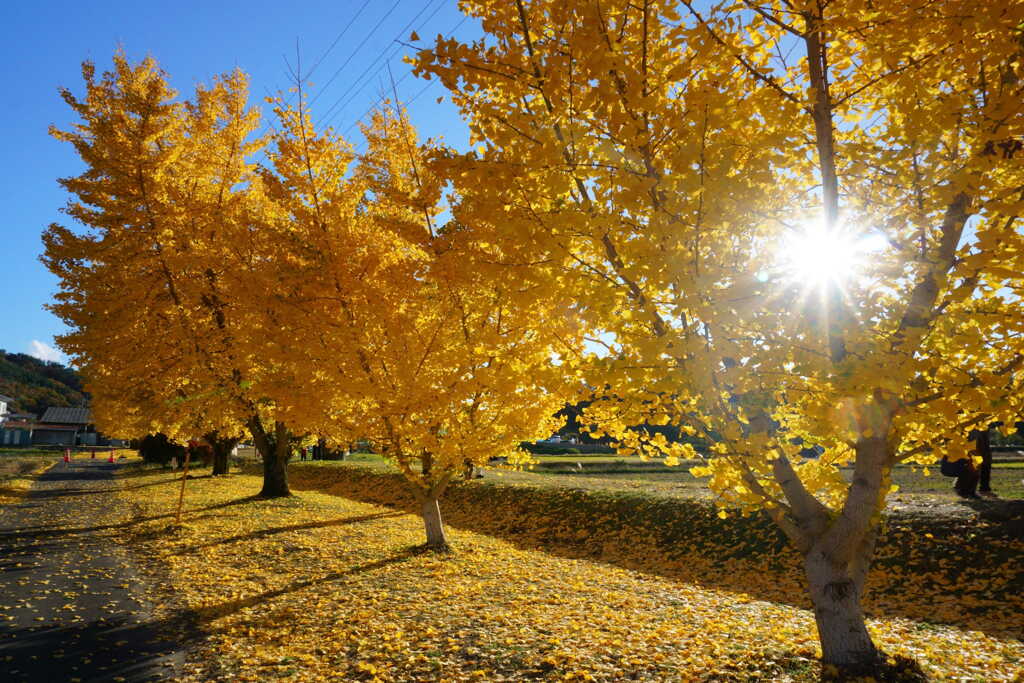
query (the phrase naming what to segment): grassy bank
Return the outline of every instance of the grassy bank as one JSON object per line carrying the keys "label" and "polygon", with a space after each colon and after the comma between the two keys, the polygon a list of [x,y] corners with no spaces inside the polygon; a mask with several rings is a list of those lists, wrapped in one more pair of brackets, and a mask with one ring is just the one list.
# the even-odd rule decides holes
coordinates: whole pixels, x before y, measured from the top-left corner
{"label": "grassy bank", "polygon": [[[728,590],[746,592],[761,599],[807,607],[799,559],[768,520],[760,516],[720,518],[709,499],[633,488],[583,488],[558,485],[555,477],[534,477],[532,481],[509,475],[459,484],[448,490],[441,507],[449,525],[506,539],[524,548],[541,548],[567,557],[592,559]],[[1024,508],[980,502],[976,509],[958,507],[953,515],[893,511],[883,526],[865,607],[869,612],[964,625],[999,633],[1024,631],[1024,571],[1018,559],[1024,555]],[[294,489],[315,490],[404,510],[414,510],[413,500],[399,474],[382,463],[317,463],[294,463],[290,469]]]}
{"label": "grassy bank", "polygon": [[54,463],[52,458],[10,456],[5,455],[0,458],[0,506],[19,501],[26,495],[36,477],[51,467]]}
{"label": "grassy bank", "polygon": [[[571,555],[581,545],[570,541],[571,510],[587,503],[573,496],[547,500],[545,533],[526,531],[540,513],[520,514],[523,530],[547,547],[541,536],[554,534],[570,552],[541,552],[520,538],[514,542],[455,528],[450,535],[457,552],[442,556],[414,552],[424,533],[419,519],[400,510],[306,489],[292,499],[263,501],[250,497],[259,487],[259,476],[202,478],[189,482],[184,528],[169,529],[178,483],[168,472],[138,472],[121,494],[136,512],[123,531],[158,575],[168,577],[175,596],[195,619],[196,655],[188,680],[291,680],[464,681],[558,680],[815,681],[820,676],[812,614],[785,602],[760,599],[756,592],[718,588],[698,575],[685,579],[634,571]],[[917,659],[931,678],[945,680],[1011,680],[1024,658],[1024,645],[1009,636],[888,616],[871,619],[872,634],[888,653]],[[299,465],[291,468],[296,489],[333,478],[332,490],[368,485],[375,495],[400,499],[380,467]],[[486,485],[459,486],[447,507],[452,520],[461,501],[486,492],[492,504],[485,516],[511,524],[516,493]],[[725,536],[677,554],[678,565],[732,546],[733,540]],[[735,561],[736,585],[763,586],[757,565]],[[609,539],[656,551],[649,537],[655,530],[636,529]],[[596,529],[612,530],[618,522],[593,518]]]}

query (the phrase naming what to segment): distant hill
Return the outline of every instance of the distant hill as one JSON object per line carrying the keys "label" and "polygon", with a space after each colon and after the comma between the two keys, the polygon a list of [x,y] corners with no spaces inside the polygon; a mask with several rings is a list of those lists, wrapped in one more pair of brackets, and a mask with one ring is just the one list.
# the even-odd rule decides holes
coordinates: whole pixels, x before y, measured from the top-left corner
{"label": "distant hill", "polygon": [[56,362],[43,361],[29,355],[20,353],[10,353],[0,350],[0,394],[8,396],[16,400],[10,409],[17,412],[35,413],[38,417],[50,406],[79,406],[87,403],[89,397],[84,392],[81,379],[74,370]]}

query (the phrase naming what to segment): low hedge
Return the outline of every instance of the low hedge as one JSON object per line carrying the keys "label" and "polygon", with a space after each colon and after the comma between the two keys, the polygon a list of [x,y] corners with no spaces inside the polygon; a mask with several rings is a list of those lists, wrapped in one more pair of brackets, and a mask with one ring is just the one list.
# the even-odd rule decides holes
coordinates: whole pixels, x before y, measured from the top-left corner
{"label": "low hedge", "polygon": [[611,446],[603,444],[576,444],[567,442],[521,442],[520,448],[534,455],[554,455],[599,454],[604,455],[615,454],[616,450]]}

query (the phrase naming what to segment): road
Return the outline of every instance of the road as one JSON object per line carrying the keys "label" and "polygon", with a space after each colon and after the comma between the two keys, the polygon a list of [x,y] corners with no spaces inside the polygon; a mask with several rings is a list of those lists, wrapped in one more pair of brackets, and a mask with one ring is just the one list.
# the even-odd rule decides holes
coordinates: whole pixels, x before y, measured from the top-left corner
{"label": "road", "polygon": [[0,679],[6,683],[22,681],[40,683],[103,681],[147,681],[175,679],[184,664],[184,654],[173,631],[180,625],[177,621],[157,619],[138,569],[129,552],[118,543],[117,532],[126,517],[114,492],[118,486],[113,477],[118,465],[92,459],[57,465],[39,478],[24,501],[0,509]]}

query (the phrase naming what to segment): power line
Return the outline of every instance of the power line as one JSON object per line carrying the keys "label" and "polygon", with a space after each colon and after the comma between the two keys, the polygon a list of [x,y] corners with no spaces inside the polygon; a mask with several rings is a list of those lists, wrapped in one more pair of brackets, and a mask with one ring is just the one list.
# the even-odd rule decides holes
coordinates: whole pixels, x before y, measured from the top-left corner
{"label": "power line", "polygon": [[[380,66],[367,82],[363,80],[383,58],[391,52],[390,56],[385,59],[385,63],[389,62],[402,50],[401,46],[391,53],[392,48],[389,43],[359,76],[355,78],[347,90],[339,96],[321,118],[320,126],[324,126],[326,121],[332,120],[331,113],[335,111],[341,101],[347,97],[354,89],[359,88],[356,93],[345,102],[338,111],[342,111],[356,96],[364,91],[370,80],[383,70],[384,66]],[[400,30],[395,40],[400,40],[430,6],[431,2],[426,2],[421,10]],[[421,25],[422,29],[440,10],[447,0],[437,0],[434,9]]]}
{"label": "power line", "polygon": [[[348,134],[380,104],[386,99],[386,94],[377,98],[373,104],[342,133],[343,138],[348,136]],[[436,79],[430,81],[409,100],[404,103],[407,105],[412,104],[430,88],[436,81]],[[451,37],[470,17],[464,16],[456,25],[445,34],[445,37]],[[409,71],[395,82],[396,86],[410,76],[413,72]],[[356,147],[362,146],[365,142]]]}
{"label": "power line", "polygon": [[[342,38],[354,24],[362,13],[369,5],[372,0],[365,0],[345,26],[337,35],[329,46],[321,55],[305,77],[310,77]],[[377,23],[374,27],[366,36],[363,41],[335,73],[332,77],[320,90],[314,98],[313,102],[325,92],[326,88],[337,76],[344,67],[355,55],[401,2],[403,0],[397,0],[391,8]],[[270,130],[276,130],[272,119],[269,116],[267,121],[260,132],[259,137],[263,136]],[[296,93],[292,92],[285,101],[285,106],[290,105]],[[267,92],[268,100],[274,97]],[[297,78],[303,79],[301,72]],[[264,160],[267,154],[263,151]]]}
{"label": "power line", "polygon": [[[406,106],[410,105],[414,102],[428,90],[439,81],[436,79],[430,81],[422,88],[410,99],[403,102]],[[378,98],[376,103],[369,109],[365,112],[363,116],[349,127],[343,137],[364,118],[368,114],[374,110],[386,97]],[[354,151],[360,151],[367,145],[367,140],[364,140],[354,147]],[[395,85],[402,80],[400,79]]]}
{"label": "power line", "polygon": [[328,81],[322,87],[317,95],[310,102],[311,106],[326,90],[326,89],[337,77],[351,61],[354,57],[377,31],[383,23],[394,11],[403,0],[397,0],[385,14],[384,14],[373,28],[366,35],[357,47],[334,73]]}
{"label": "power line", "polygon": [[359,9],[320,57],[310,70],[306,77],[309,78],[316,70],[341,39],[347,32],[370,3],[371,0],[365,0]]}

